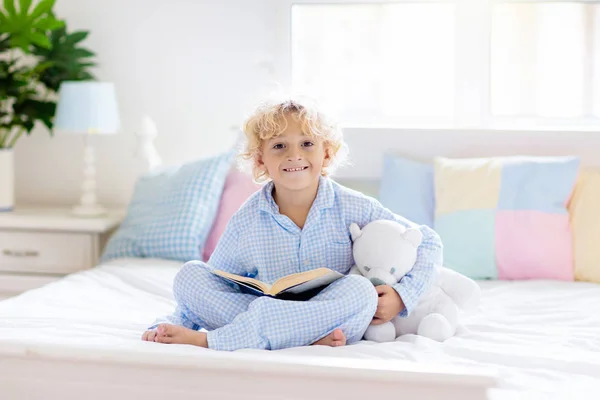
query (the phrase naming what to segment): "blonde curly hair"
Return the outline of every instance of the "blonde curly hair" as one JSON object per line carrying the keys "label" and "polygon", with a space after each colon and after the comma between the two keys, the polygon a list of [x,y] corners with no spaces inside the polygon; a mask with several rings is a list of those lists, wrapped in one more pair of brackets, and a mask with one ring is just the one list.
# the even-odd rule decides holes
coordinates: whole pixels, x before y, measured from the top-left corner
{"label": "blonde curly hair", "polygon": [[256,182],[264,182],[269,179],[268,174],[257,166],[258,158],[262,151],[262,143],[282,134],[287,127],[286,116],[291,116],[299,122],[303,133],[308,136],[322,138],[325,147],[329,149],[331,158],[329,165],[321,170],[321,175],[328,176],[332,174],[336,168],[345,162],[348,152],[347,147],[343,140],[343,135],[340,126],[319,110],[315,103],[308,100],[286,99],[284,100],[269,100],[261,103],[244,123],[242,129],[245,135],[246,141],[240,155],[242,159],[251,164],[252,173]]}

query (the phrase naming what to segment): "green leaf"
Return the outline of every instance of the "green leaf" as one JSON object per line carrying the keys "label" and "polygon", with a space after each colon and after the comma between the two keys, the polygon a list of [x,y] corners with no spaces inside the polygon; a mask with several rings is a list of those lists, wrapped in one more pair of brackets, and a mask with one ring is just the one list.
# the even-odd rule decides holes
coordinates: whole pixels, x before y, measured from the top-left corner
{"label": "green leaf", "polygon": [[37,56],[39,56],[41,61],[49,61],[53,63],[51,67],[44,70],[40,76],[40,80],[48,89],[57,91],[62,81],[69,80],[92,80],[95,78],[86,70],[96,64],[90,60],[94,53],[82,47],[78,47],[77,43],[83,38],[88,36],[88,31],[79,32],[68,34],[65,28],[60,28],[51,32],[50,37],[52,44],[52,49],[47,49],[39,47],[34,48],[33,53]]}
{"label": "green leaf", "polygon": [[74,45],[82,41],[88,36],[89,32],[87,31],[78,31],[72,33],[68,35],[65,41],[65,43],[70,45]]}
{"label": "green leaf", "polygon": [[66,35],[66,24],[63,25],[63,26],[59,28],[52,31],[51,34],[51,41],[54,43],[58,41],[58,40]]}
{"label": "green leaf", "polygon": [[45,48],[51,48],[52,45],[49,38],[47,36],[36,32],[29,35],[31,42],[38,46]]}
{"label": "green leaf", "polygon": [[31,47],[37,45],[42,47],[48,46],[49,40],[41,38],[40,34],[47,37],[50,31],[49,28],[55,28],[65,23],[56,19],[52,13],[51,10],[55,0],[43,0],[36,6],[31,14],[28,13],[33,0],[19,0],[21,7],[20,14],[16,14],[14,0],[4,0],[4,4],[7,11],[7,15],[2,14],[2,22],[0,25],[0,34],[5,33],[10,37],[10,47],[15,48],[20,48],[27,54],[31,52]]}
{"label": "green leaf", "polygon": [[29,11],[30,5],[31,7],[32,0],[20,0],[20,9],[21,15],[22,15],[26,16]]}
{"label": "green leaf", "polygon": [[2,52],[6,51],[10,49],[10,37],[8,36],[4,37],[6,38],[1,38],[0,41],[0,52]]}
{"label": "green leaf", "polygon": [[[53,0],[42,0],[34,7],[35,2],[31,0],[19,0],[20,12],[18,16],[14,16],[8,11],[0,12],[0,54],[5,54],[11,47],[23,49],[24,53],[33,53],[32,63],[23,63],[17,58],[18,63],[0,59],[0,99],[11,99],[11,106],[7,113],[3,114],[2,124],[22,129],[28,135],[38,122],[42,123],[52,132],[56,105],[55,101],[41,101],[46,88],[51,93],[57,91],[63,81],[70,80],[95,80],[89,69],[96,66],[94,61],[95,53],[80,45],[89,35],[89,31],[80,31],[69,33],[64,22],[57,19],[52,12]],[[10,0],[14,8],[17,0]],[[9,0],[0,0],[7,4]],[[10,6],[6,10],[12,10]]]}
{"label": "green leaf", "polygon": [[54,5],[55,1],[56,0],[42,0],[37,5],[29,17],[31,20],[35,20],[42,16],[42,15],[50,13]]}
{"label": "green leaf", "polygon": [[35,124],[35,120],[29,119],[25,119],[27,120],[23,121],[23,125],[28,133],[32,131]]}
{"label": "green leaf", "polygon": [[87,49],[80,48],[72,51],[72,56],[76,58],[86,58],[95,56],[95,54]]}
{"label": "green leaf", "polygon": [[19,48],[23,50],[24,52],[29,53],[29,42],[26,37],[18,36],[13,36],[10,41],[12,49],[13,48]]}
{"label": "green leaf", "polygon": [[[8,16],[3,13],[1,9],[0,10],[0,29],[3,27],[8,25],[9,24],[8,20]],[[0,32],[2,32],[1,29]]]}
{"label": "green leaf", "polygon": [[31,89],[27,89],[28,84],[29,83],[14,75],[9,75],[7,78],[0,81],[0,95],[5,98],[9,97],[16,98],[20,98],[25,95],[31,92]]}
{"label": "green leaf", "polygon": [[79,67],[87,68],[90,67],[94,67],[98,65],[95,63],[81,63],[80,62]]}
{"label": "green leaf", "polygon": [[87,72],[82,72],[80,75],[78,80],[86,81],[89,80],[95,80],[95,78],[91,73]]}
{"label": "green leaf", "polygon": [[35,98],[33,97],[37,96],[37,92],[35,90],[31,89],[26,89],[22,91],[19,96],[13,96],[19,101],[23,101],[29,98]]}
{"label": "green leaf", "polygon": [[[48,117],[41,118],[41,120],[51,133],[52,135],[53,121],[53,117],[52,117],[46,116]],[[54,115],[54,112],[53,113]]]}
{"label": "green leaf", "polygon": [[15,114],[24,116],[28,120],[33,121],[38,120],[51,122],[56,110],[56,104],[53,102],[49,102],[31,99],[27,99],[23,101],[15,103],[13,107]]}
{"label": "green leaf", "polygon": [[50,61],[44,61],[46,62],[41,62],[35,66],[34,71],[37,73],[41,73],[54,65],[54,62]]}
{"label": "green leaf", "polygon": [[17,16],[17,14],[14,2],[12,1],[14,0],[4,0],[4,8],[5,8],[7,12],[9,17],[13,18]]}
{"label": "green leaf", "polygon": [[58,20],[50,18],[45,18],[40,20],[36,23],[36,27],[42,30],[47,30],[51,31],[59,28],[65,25],[65,22],[63,21]]}

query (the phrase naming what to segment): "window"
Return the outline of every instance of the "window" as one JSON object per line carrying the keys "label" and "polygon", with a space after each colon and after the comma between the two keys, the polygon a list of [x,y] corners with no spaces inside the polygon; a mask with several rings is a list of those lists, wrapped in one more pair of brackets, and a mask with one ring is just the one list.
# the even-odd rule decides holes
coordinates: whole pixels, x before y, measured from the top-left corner
{"label": "window", "polygon": [[492,114],[497,115],[549,117],[554,118],[580,118],[600,116],[600,89],[595,75],[598,68],[600,20],[600,6],[595,4],[572,3],[527,4],[495,4],[493,8],[491,54]]}
{"label": "window", "polygon": [[280,0],[285,2],[288,33],[283,36],[288,46],[287,83],[297,91],[310,94],[322,102],[337,109],[345,125],[429,126],[485,128],[504,127],[526,128],[581,127],[600,127],[600,1],[542,0],[461,0],[365,1],[361,4],[339,0]]}
{"label": "window", "polygon": [[415,118],[424,117],[451,118],[454,113],[454,7],[448,4],[351,4],[347,5],[294,5],[292,11],[292,86],[299,91],[309,93],[323,102],[340,108],[344,119],[348,122],[360,124],[391,123],[401,118]]}

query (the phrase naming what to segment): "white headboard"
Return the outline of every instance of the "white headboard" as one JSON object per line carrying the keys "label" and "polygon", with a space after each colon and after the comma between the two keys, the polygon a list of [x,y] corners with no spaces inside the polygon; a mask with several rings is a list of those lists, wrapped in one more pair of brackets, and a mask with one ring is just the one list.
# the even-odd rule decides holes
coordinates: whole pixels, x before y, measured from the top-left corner
{"label": "white headboard", "polygon": [[[519,131],[515,130],[434,129],[346,128],[343,133],[350,150],[350,164],[337,171],[334,178],[341,183],[375,197],[378,195],[382,164],[384,154],[391,153],[426,162],[437,156],[454,157],[477,157],[523,155],[576,155],[581,157],[583,164],[589,166],[600,166],[600,131],[560,131],[538,130]],[[144,165],[145,172],[150,171],[163,164],[154,143],[158,131],[154,122],[149,116],[144,116],[138,134],[138,147],[137,156],[141,158]]]}
{"label": "white headboard", "polygon": [[429,162],[436,156],[453,157],[457,158],[523,155],[545,156],[574,155],[581,157],[583,166],[600,166],[600,131],[560,131],[538,130],[519,131],[513,130],[493,130],[455,129],[450,130],[434,129],[394,129],[346,128],[343,133],[350,150],[351,165],[341,168],[336,174],[336,178],[340,183],[372,195],[377,195],[382,170],[383,156],[387,153],[397,154],[411,159]]}

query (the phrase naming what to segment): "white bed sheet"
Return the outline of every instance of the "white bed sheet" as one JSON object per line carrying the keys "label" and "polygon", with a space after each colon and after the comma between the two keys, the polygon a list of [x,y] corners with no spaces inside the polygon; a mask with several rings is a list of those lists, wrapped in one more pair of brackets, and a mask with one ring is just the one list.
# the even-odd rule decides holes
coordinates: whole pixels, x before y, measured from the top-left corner
{"label": "white bed sheet", "polygon": [[[447,364],[466,367],[491,368],[500,374],[502,388],[493,392],[493,398],[598,398],[600,394],[600,313],[596,312],[600,301],[600,285],[576,282],[523,281],[519,282],[480,282],[483,292],[483,301],[477,313],[463,317],[464,326],[455,337],[441,344],[424,338],[408,335],[393,343],[379,344],[364,342],[342,348],[330,348],[319,346],[288,349],[272,353],[296,357],[346,357],[366,359],[401,359],[420,363]],[[140,341],[140,337],[145,327],[157,317],[172,312],[174,305],[170,283],[181,264],[162,260],[123,259],[67,277],[59,281],[0,303],[0,357],[7,352],[51,352],[54,346],[66,346],[77,349],[119,349],[140,353],[188,355],[192,356],[208,350],[179,345],[165,345]],[[241,350],[247,353],[267,353],[259,350]]]}

